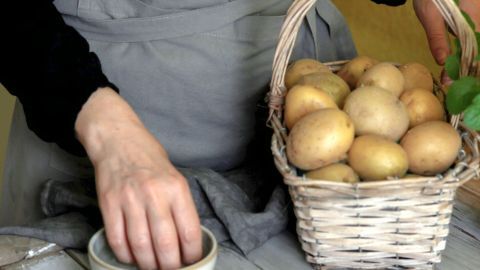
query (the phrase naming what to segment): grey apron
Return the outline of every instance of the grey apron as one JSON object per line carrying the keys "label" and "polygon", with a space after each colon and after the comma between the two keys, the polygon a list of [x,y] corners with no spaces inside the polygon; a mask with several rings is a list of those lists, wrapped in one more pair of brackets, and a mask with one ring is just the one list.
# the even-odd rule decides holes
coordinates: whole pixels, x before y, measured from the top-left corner
{"label": "grey apron", "polygon": [[[218,170],[228,170],[240,165],[245,156],[246,147],[253,135],[255,104],[265,94],[270,77],[273,56],[280,28],[291,0],[108,0],[55,0],[55,4],[64,17],[66,23],[77,29],[88,41],[92,50],[99,56],[104,71],[109,79],[119,87],[121,94],[135,110],[147,127],[165,147],[173,163],[182,167],[206,167]],[[71,156],[52,144],[43,142],[27,129],[21,107],[16,105],[9,144],[4,180],[1,225],[24,223],[41,217],[38,195],[42,183],[47,179],[84,179],[94,176],[88,160]],[[307,19],[298,36],[297,45],[292,58],[315,57],[324,61],[351,58],[356,53],[345,23],[342,17],[329,0],[319,0],[315,8],[308,14]]]}

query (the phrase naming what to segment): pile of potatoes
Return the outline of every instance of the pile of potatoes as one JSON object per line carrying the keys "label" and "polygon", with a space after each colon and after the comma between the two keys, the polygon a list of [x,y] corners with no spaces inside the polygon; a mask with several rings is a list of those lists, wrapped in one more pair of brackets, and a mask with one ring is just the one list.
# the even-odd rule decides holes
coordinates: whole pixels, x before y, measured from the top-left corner
{"label": "pile of potatoes", "polygon": [[398,67],[390,63],[378,61],[366,56],[360,56],[346,63],[335,75],[328,67],[313,59],[302,59],[293,63],[288,67],[285,77],[285,84],[288,90],[285,100],[284,115],[284,123],[289,131],[286,147],[286,154],[291,163],[306,172],[306,178],[354,183],[360,181],[370,181],[390,179],[409,178],[419,176],[430,176],[442,173],[454,163],[461,148],[461,139],[457,131],[447,122],[443,105],[433,92],[433,79],[427,68],[417,63],[410,63]]}

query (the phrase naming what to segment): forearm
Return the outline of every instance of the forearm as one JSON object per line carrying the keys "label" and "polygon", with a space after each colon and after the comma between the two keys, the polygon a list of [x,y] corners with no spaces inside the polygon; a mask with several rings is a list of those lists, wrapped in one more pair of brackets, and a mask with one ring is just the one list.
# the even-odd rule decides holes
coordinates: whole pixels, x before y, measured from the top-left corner
{"label": "forearm", "polygon": [[[182,260],[188,264],[196,261],[201,255],[201,243],[200,222],[186,181],[170,162],[164,148],[145,127],[129,105],[116,93],[108,88],[100,88],[92,94],[79,113],[75,125],[77,136],[84,146],[94,166],[97,192],[109,243],[119,260],[128,263],[136,262],[140,269],[156,269],[159,264],[161,269],[178,269]],[[162,239],[163,245],[157,241],[138,241],[142,239]]]}
{"label": "forearm", "polygon": [[20,20],[5,16],[0,16],[0,33],[2,37],[2,50],[0,50],[0,82],[6,87],[9,92],[17,97],[23,106],[29,128],[45,141],[57,143],[63,148],[72,153],[81,154],[83,150],[81,146],[75,138],[74,123],[78,113],[82,106],[93,92],[99,87],[112,86],[102,72],[100,62],[96,55],[90,51],[87,41],[74,29],[65,24],[61,16],[50,0],[38,0],[36,1],[1,1],[0,9],[11,14],[23,14]]}

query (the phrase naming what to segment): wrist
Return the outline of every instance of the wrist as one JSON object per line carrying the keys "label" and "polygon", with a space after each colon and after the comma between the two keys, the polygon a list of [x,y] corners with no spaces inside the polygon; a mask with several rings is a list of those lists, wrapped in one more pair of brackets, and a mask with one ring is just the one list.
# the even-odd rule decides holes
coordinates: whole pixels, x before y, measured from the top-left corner
{"label": "wrist", "polygon": [[108,87],[98,89],[91,95],[78,114],[75,124],[75,131],[78,139],[85,149],[92,162],[94,162],[101,157],[101,154],[106,152],[105,149],[106,145],[120,139],[125,136],[130,136],[135,129],[144,129],[143,125],[138,117],[133,110],[124,99],[117,94],[114,90]]}

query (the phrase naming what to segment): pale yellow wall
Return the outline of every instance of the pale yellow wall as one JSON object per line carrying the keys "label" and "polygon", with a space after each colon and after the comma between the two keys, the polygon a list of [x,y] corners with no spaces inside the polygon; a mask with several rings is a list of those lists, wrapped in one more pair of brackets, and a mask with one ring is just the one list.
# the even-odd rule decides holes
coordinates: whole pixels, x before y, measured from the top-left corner
{"label": "pale yellow wall", "polygon": [[376,4],[369,0],[332,0],[346,17],[356,44],[359,54],[366,55],[385,61],[392,61],[402,63],[416,61],[425,65],[435,74],[439,74],[440,69],[434,61],[430,53],[424,31],[421,25],[416,17],[412,7],[412,0],[408,0],[405,5],[397,7],[391,7]]}
{"label": "pale yellow wall", "polygon": [[[332,0],[346,17],[351,29],[360,54],[368,55],[376,58],[380,60],[395,61],[402,63],[413,61],[417,61],[426,65],[436,74],[439,72],[439,67],[435,65],[433,60],[429,52],[424,33],[413,12],[411,5],[411,0],[404,6],[392,8],[381,5],[377,5],[368,0]],[[0,88],[0,182],[3,175],[3,163],[12,111],[14,98],[7,93],[1,86]]]}
{"label": "pale yellow wall", "polygon": [[[6,149],[9,130],[12,115],[13,111],[13,107],[15,98],[6,91],[0,83],[0,185],[3,178],[3,167]],[[1,190],[1,184],[0,187]]]}

